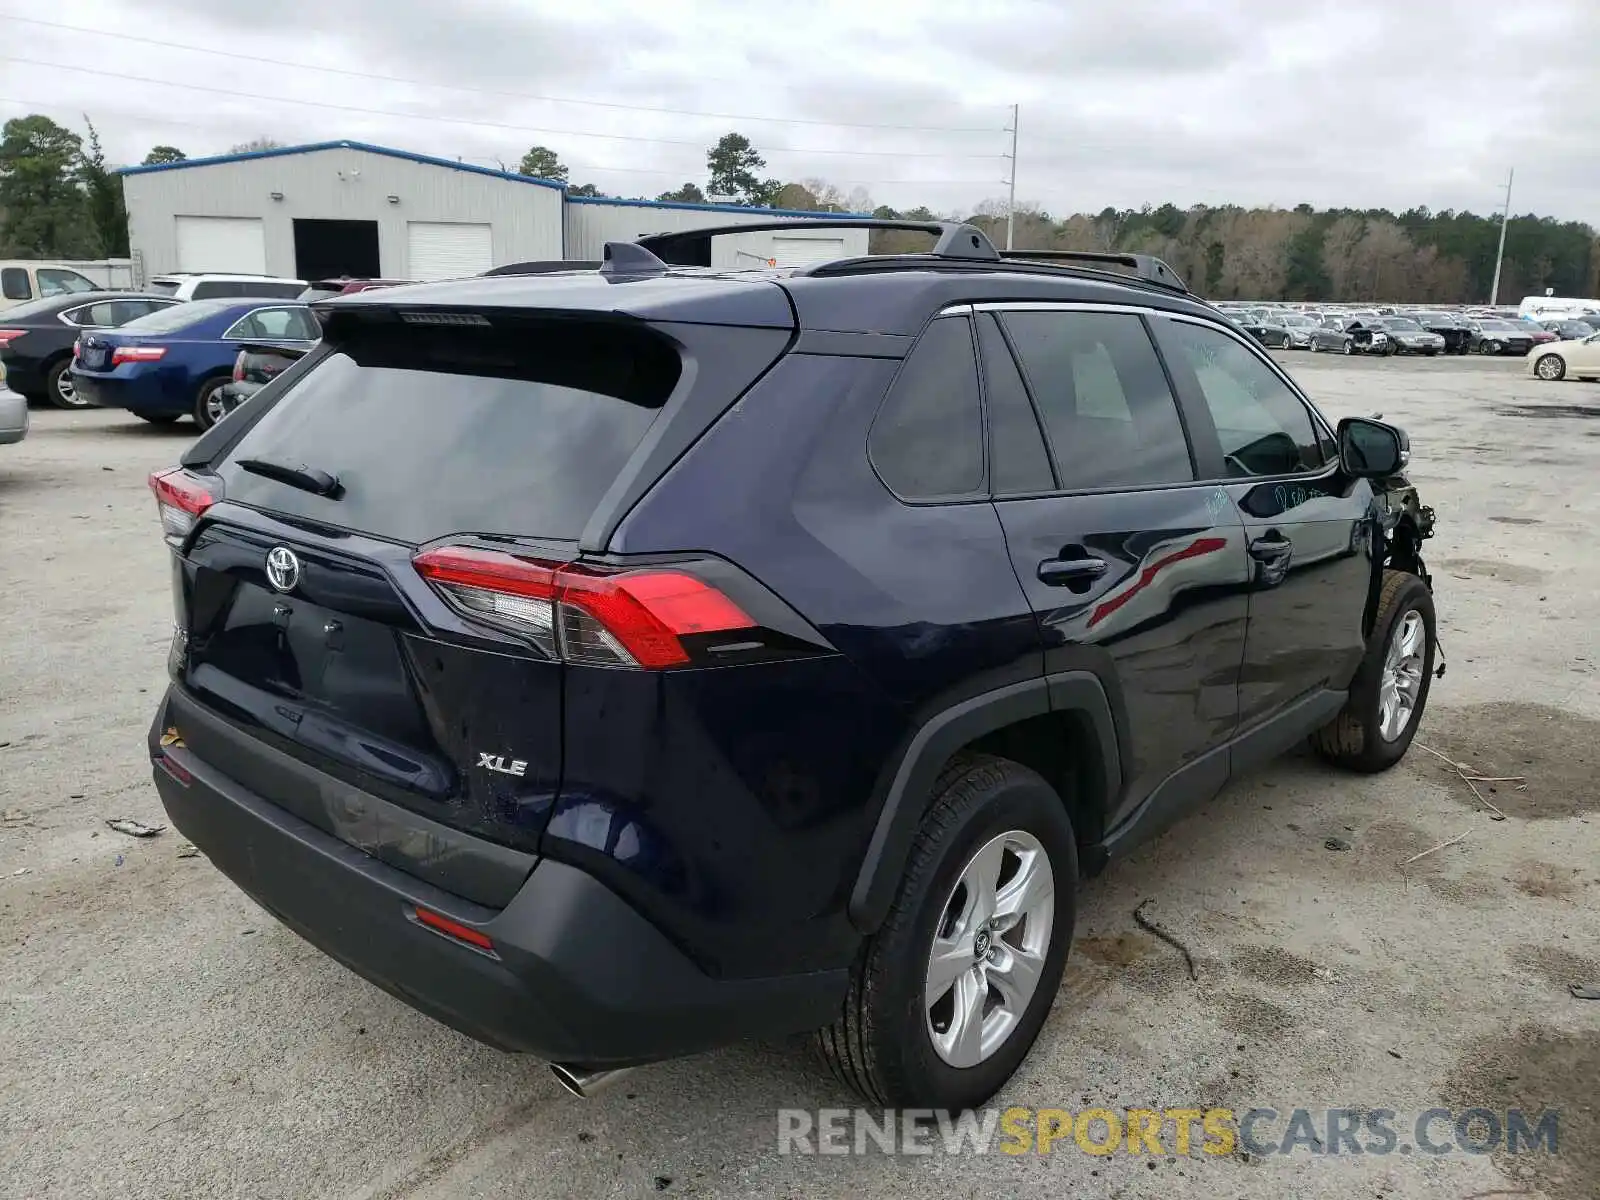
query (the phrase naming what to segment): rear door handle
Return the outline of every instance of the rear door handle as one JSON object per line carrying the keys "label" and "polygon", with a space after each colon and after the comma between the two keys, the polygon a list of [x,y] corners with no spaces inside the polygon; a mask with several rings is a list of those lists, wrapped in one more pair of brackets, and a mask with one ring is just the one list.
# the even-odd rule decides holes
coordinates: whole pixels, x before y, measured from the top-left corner
{"label": "rear door handle", "polygon": [[1279,532],[1274,531],[1250,542],[1248,549],[1251,556],[1259,561],[1267,563],[1275,562],[1288,556],[1292,551],[1292,541]]}
{"label": "rear door handle", "polygon": [[1041,582],[1051,586],[1062,586],[1077,582],[1083,582],[1103,576],[1108,571],[1108,565],[1104,559],[1090,557],[1077,558],[1059,558],[1041,561],[1037,569],[1037,575]]}

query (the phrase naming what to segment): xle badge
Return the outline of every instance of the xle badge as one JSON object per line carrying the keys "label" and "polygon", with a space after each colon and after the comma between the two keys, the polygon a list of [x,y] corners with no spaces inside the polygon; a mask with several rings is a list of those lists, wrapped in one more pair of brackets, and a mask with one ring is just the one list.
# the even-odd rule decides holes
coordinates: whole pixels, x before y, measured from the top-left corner
{"label": "xle badge", "polygon": [[505,756],[482,752],[478,752],[478,759],[477,766],[492,771],[517,777],[524,777],[527,766],[526,761],[513,759],[508,761]]}

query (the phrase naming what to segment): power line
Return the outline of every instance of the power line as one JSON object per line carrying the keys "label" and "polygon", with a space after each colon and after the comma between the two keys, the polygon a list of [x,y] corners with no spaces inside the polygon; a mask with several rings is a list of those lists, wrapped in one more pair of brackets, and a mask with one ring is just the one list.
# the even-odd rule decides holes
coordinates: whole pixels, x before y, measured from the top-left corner
{"label": "power line", "polygon": [[[656,137],[514,125],[501,122],[337,104],[212,87],[198,84],[154,78],[9,55],[0,55],[0,60],[52,69],[76,72],[112,79],[172,87],[268,102],[293,104],[332,111],[502,129],[527,134],[598,138],[608,140],[705,148],[700,142]],[[840,150],[768,146],[761,153],[785,153],[810,155],[932,159],[997,159],[1004,156],[921,152],[859,150]]]}
{"label": "power line", "polygon": [[[993,181],[982,179],[949,180],[937,179],[871,179],[839,178],[830,176],[823,181],[835,185],[934,187],[961,187],[982,188],[992,186]],[[702,168],[666,167],[659,168],[623,167],[564,160],[569,169],[578,172],[613,173],[652,175],[680,182]],[[213,125],[166,116],[121,112],[110,115],[109,123],[141,123],[216,132]],[[51,112],[81,115],[81,106],[62,105],[15,97],[0,96],[0,105],[7,105],[38,112]],[[507,160],[483,155],[465,156],[465,161],[497,164],[503,167]],[[439,156],[462,158],[445,154]]]}
{"label": "power line", "polygon": [[992,134],[1005,131],[991,127],[952,127],[885,124],[704,111],[600,101],[467,86],[308,64],[220,50],[208,47],[93,29],[0,13],[0,19],[52,29],[113,38],[120,42],[129,42],[287,68],[333,74],[351,78],[428,87],[525,100],[586,106],[604,109],[728,120],[863,129],[944,133],[975,133]]}

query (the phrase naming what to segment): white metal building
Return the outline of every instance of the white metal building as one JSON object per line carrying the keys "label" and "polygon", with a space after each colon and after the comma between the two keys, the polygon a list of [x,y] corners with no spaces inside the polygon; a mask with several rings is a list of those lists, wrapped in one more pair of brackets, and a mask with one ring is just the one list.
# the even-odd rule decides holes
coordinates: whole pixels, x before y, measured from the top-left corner
{"label": "white metal building", "polygon": [[[793,217],[815,219],[845,215],[718,205],[568,196],[566,200],[566,257],[579,260],[598,260],[606,241],[630,241],[645,235],[733,224],[752,224]],[[788,266],[868,254],[868,230],[819,227],[815,230],[791,229],[718,237],[712,242],[709,266],[732,269],[767,265]]]}
{"label": "white metal building", "polygon": [[344,275],[425,280],[478,273],[500,263],[562,257],[564,188],[558,183],[357,142],[341,141],[122,169],[132,255],[142,282],[169,271],[257,273],[307,279]]}
{"label": "white metal building", "polygon": [[[426,280],[476,274],[497,265],[540,260],[600,258],[605,241],[631,240],[644,234],[834,214],[570,196],[560,183],[358,142],[338,141],[122,169],[136,284],[171,271],[252,273],[307,279],[341,276]],[[712,267],[787,265],[867,253],[868,232],[818,227],[814,230],[783,230],[718,237],[711,245]]]}

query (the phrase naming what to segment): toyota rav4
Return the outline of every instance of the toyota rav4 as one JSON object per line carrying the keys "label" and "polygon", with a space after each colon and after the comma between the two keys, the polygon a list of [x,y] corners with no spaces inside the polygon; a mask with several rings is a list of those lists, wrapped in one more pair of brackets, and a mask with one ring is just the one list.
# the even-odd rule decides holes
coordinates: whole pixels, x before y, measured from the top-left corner
{"label": "toyota rav4", "polygon": [[325,952],[406,1002],[489,1044],[547,1059],[574,1091],[594,1089],[626,1068],[754,1037],[809,1031],[837,1075],[874,1103],[961,1109],[994,1094],[1031,1049],[1057,993],[1072,942],[1078,882],[1216,794],[1232,777],[1307,739],[1332,763],[1363,772],[1389,768],[1407,751],[1427,700],[1436,651],[1431,585],[1420,552],[1433,520],[1401,473],[1409,451],[1400,431],[1371,419],[1328,421],[1261,349],[1153,258],[999,252],[972,226],[933,224],[934,250],[754,272],[709,269],[710,230],[611,244],[599,269],[548,269],[365,292],[318,305],[323,341],[151,482],[172,561],[176,619],[168,688],[149,734],[155,780],[172,822],[249,895]]}

